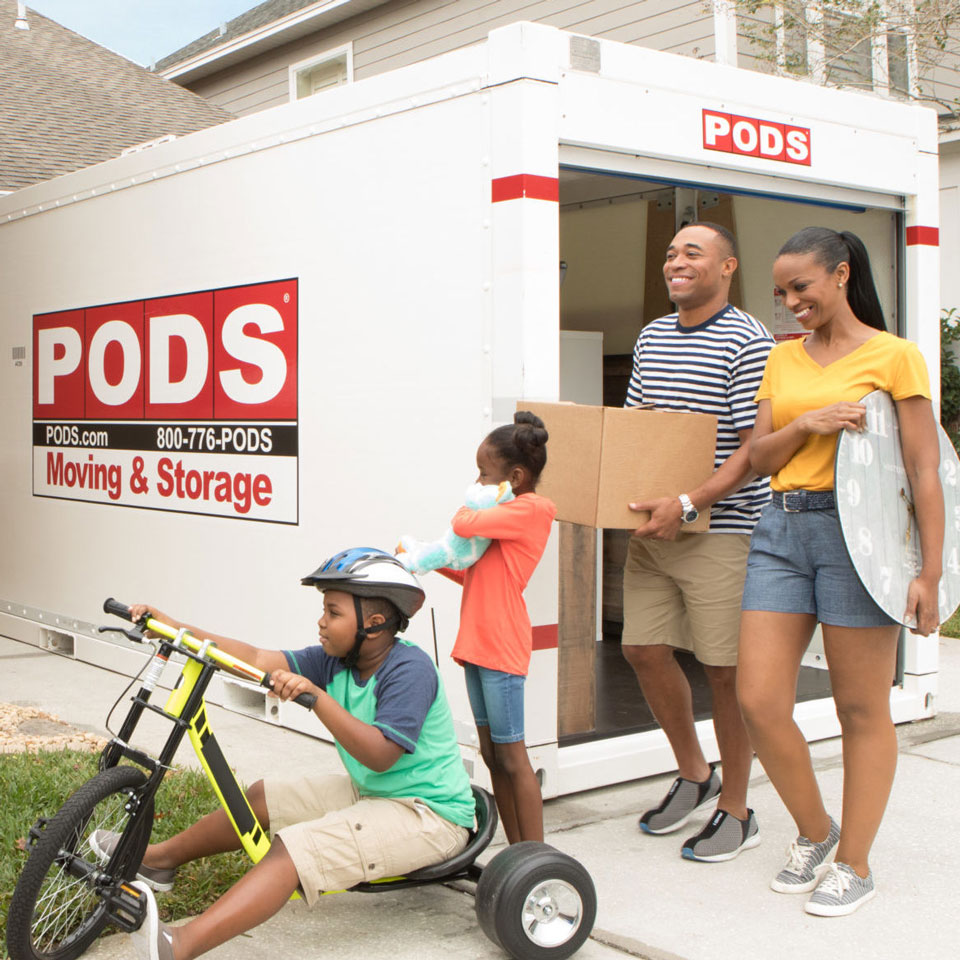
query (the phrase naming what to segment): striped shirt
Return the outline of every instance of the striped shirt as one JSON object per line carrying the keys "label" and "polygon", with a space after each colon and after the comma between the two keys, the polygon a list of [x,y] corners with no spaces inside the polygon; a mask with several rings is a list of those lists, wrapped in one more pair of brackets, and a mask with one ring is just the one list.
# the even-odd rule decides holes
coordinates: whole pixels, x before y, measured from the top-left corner
{"label": "striped shirt", "polygon": [[[735,307],[728,305],[703,323],[693,327],[682,327],[676,313],[653,321],[643,328],[635,345],[633,367],[624,406],[652,405],[657,409],[714,414],[718,419],[715,470],[740,447],[739,431],[753,427],[757,409],[754,399],[762,379],[767,356],[774,344],[773,338],[758,320]],[[710,532],[750,533],[758,518],[762,507],[770,497],[768,478],[756,478],[711,507]]]}

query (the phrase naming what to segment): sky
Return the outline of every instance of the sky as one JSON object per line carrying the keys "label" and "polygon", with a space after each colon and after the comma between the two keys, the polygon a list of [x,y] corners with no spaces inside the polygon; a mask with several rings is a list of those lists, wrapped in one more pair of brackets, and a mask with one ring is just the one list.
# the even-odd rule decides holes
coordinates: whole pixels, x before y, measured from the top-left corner
{"label": "sky", "polygon": [[26,0],[26,7],[143,66],[148,66],[227,21],[256,6],[262,0]]}

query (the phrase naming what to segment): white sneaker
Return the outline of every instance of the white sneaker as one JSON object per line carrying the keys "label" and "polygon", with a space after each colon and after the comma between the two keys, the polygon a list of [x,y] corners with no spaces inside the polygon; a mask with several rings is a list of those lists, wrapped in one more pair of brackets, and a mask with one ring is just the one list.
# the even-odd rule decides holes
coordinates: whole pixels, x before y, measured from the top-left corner
{"label": "white sneaker", "polygon": [[860,877],[851,867],[843,863],[835,862],[828,865],[827,871],[811,897],[805,905],[805,911],[810,914],[820,916],[842,916],[852,913],[875,896],[876,892],[872,872],[865,878]]}

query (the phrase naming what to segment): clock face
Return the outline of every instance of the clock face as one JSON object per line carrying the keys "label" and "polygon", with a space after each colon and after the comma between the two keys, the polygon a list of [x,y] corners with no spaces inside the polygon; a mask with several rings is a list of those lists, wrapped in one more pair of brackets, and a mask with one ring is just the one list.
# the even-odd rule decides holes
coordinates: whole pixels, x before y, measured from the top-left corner
{"label": "clock face", "polygon": [[[904,621],[908,585],[921,569],[921,554],[912,494],[903,461],[896,405],[889,393],[876,390],[859,401],[866,405],[866,432],[841,431],[838,441],[835,472],[835,491],[838,514],[849,555],[865,588],[889,617],[907,626],[916,626]],[[960,600],[960,462],[947,433],[938,425],[940,444],[940,478],[943,491],[946,523],[943,551],[943,569],[938,598],[940,622],[951,617]]]}

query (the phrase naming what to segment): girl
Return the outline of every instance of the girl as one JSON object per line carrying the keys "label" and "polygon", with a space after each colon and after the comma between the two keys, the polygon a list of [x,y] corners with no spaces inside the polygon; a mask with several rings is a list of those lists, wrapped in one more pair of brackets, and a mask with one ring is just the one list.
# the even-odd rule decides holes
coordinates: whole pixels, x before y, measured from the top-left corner
{"label": "girl", "polygon": [[483,536],[493,540],[478,562],[464,571],[440,570],[445,576],[463,585],[460,626],[452,657],[464,667],[468,694],[477,726],[482,758],[490,771],[497,808],[509,842],[543,839],[542,802],[539,784],[528,758],[524,741],[524,684],[532,649],[532,629],[522,594],[544,550],[556,511],[555,504],[533,492],[546,462],[547,432],[542,421],[530,412],[516,412],[513,424],[494,429],[478,448],[476,457],[480,484],[497,484],[505,480],[511,484],[516,499],[484,510],[459,509],[450,526],[461,537]]}
{"label": "girl", "polygon": [[[743,595],[737,692],[751,739],[765,770],[794,819],[800,834],[791,846],[787,863],[770,885],[781,893],[813,892],[804,909],[821,917],[849,914],[874,896],[874,879],[867,859],[892,786],[898,745],[889,710],[890,689],[895,673],[899,626],[882,612],[861,584],[847,555],[833,501],[835,445],[840,429],[863,429],[865,408],[858,400],[877,388],[891,393],[897,405],[904,461],[913,491],[923,559],[921,572],[910,584],[904,620],[916,616],[917,634],[930,634],[938,625],[937,597],[944,525],[943,500],[938,475],[939,449],[926,366],[916,346],[886,332],[865,249],[854,234],[813,227],[798,232],[780,250],[773,269],[776,288],[810,336],[780,344],[771,352],[758,395],[759,408],[750,451],[751,464],[758,474],[770,474],[774,493],[753,534]],[[843,741],[842,829],[825,809],[811,765],[808,747],[792,716],[800,661],[818,621],[822,624],[824,645]],[[835,847],[835,863],[825,864]]]}

